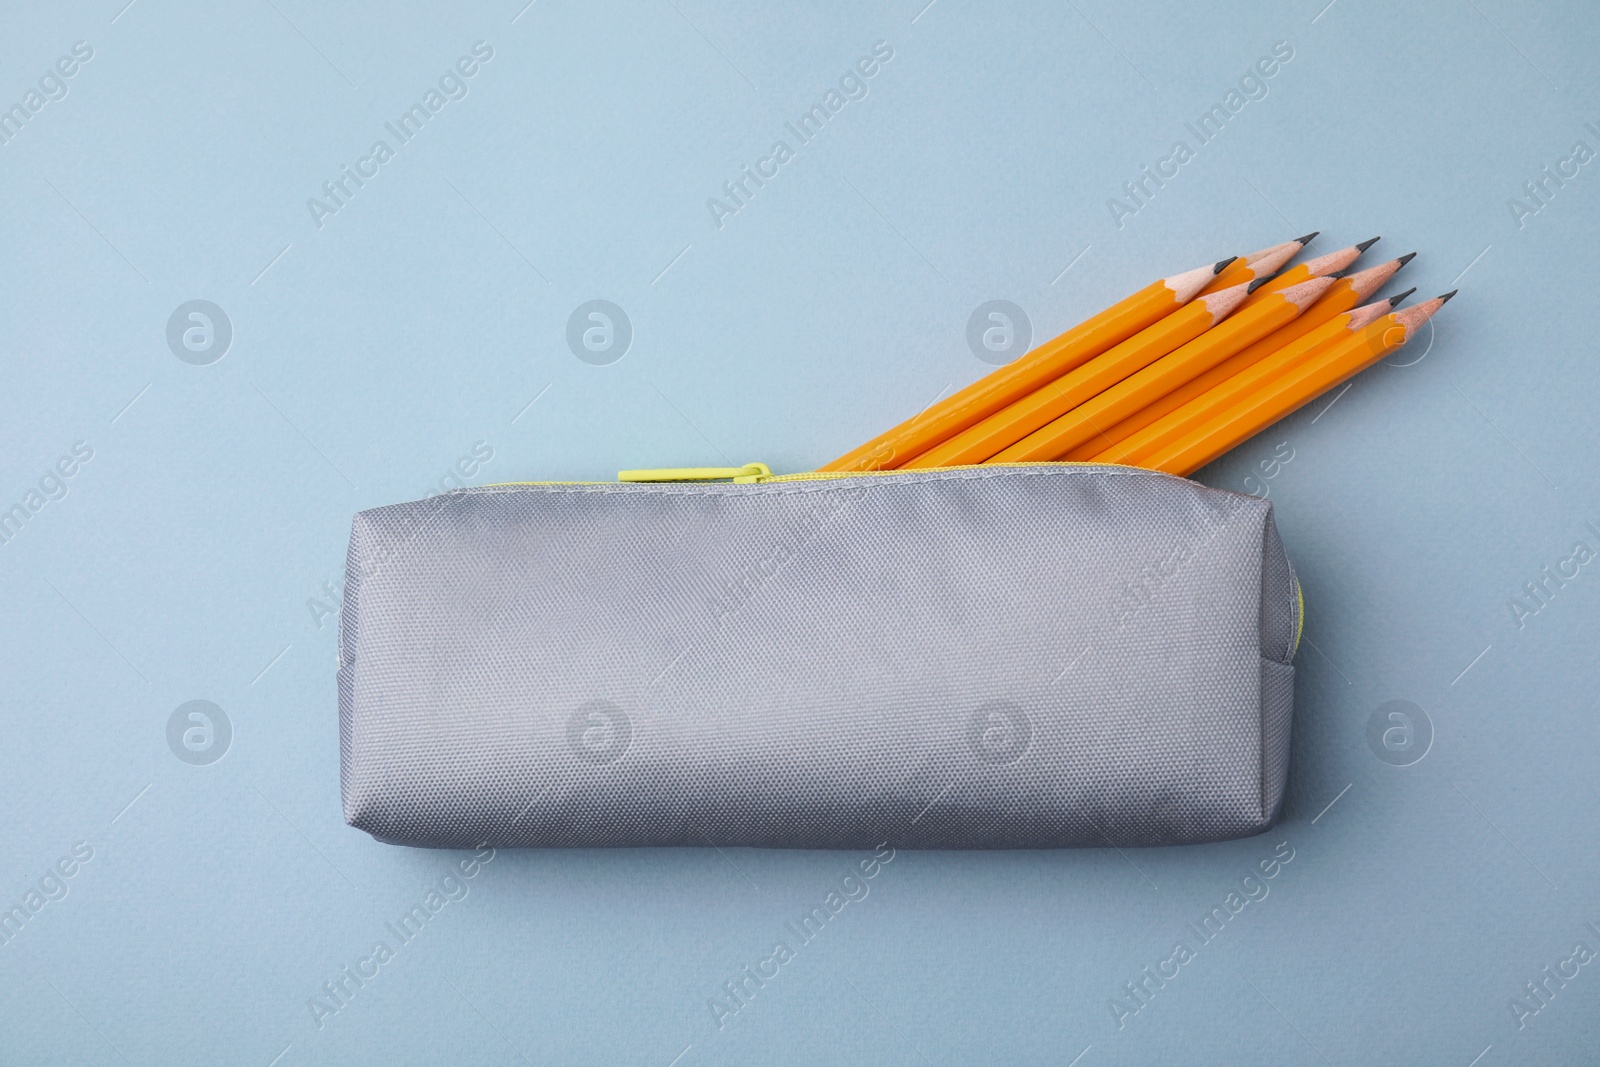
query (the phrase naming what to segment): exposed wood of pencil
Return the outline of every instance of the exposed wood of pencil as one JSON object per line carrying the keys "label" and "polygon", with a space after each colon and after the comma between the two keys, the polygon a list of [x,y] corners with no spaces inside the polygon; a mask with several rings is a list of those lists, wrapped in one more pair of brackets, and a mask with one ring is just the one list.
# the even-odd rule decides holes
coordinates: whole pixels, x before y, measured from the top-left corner
{"label": "exposed wood of pencil", "polygon": [[1381,238],[1375,237],[1365,241],[1306,261],[1281,272],[1269,280],[1262,288],[1252,295],[1252,299],[1263,299],[1266,295],[1286,288],[1312,278],[1331,275],[1349,268],[1363,253]]}
{"label": "exposed wood of pencil", "polygon": [[1309,280],[1275,294],[1253,308],[1248,304],[1216,327],[1072,409],[992,458],[989,463],[1053,461],[1093,437],[1101,426],[1111,426],[1295,319],[1335,283],[1335,279],[1323,277]]}
{"label": "exposed wood of pencil", "polygon": [[904,468],[931,468],[983,462],[1056,417],[1206,332],[1240,306],[1247,295],[1248,285],[1242,285],[1200,297],[1160,321],[1097,356],[1067,374],[1034,391],[904,464]]}
{"label": "exposed wood of pencil", "polygon": [[1296,255],[1316,236],[1316,231],[1296,239],[1271,246],[1237,258],[1202,291],[1204,295],[1271,276]]}
{"label": "exposed wood of pencil", "polygon": [[1203,288],[1234,260],[1230,258],[1154,282],[1014,361],[933,405],[895,427],[819,468],[823,471],[863,471],[895,468],[1158,322],[1193,301]]}
{"label": "exposed wood of pencil", "polygon": [[1363,329],[1269,382],[1267,387],[1246,398],[1199,429],[1168,446],[1142,465],[1155,469],[1186,476],[1366,368],[1405,343],[1453,295],[1454,291],[1412,307],[1382,315]]}
{"label": "exposed wood of pencil", "polygon": [[1061,457],[1065,460],[1124,463],[1134,462],[1114,446],[1224,381],[1330,321],[1336,316],[1361,305],[1416,254],[1410,254],[1337,279],[1334,285],[1299,317],[1180,387],[1160,398]]}

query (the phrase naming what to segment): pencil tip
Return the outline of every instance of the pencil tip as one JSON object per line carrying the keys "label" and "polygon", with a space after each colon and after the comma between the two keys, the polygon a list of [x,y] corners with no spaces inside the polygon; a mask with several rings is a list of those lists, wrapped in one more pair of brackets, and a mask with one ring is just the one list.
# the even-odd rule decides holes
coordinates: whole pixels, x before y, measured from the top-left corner
{"label": "pencil tip", "polygon": [[1303,247],[1320,234],[1320,231],[1313,231],[1303,236],[1295,239],[1295,243],[1297,243]]}
{"label": "pencil tip", "polygon": [[1358,252],[1364,252],[1374,244],[1381,240],[1381,236],[1376,236],[1368,240],[1360,243],[1354,246]]}
{"label": "pencil tip", "polygon": [[1219,275],[1231,264],[1236,261],[1239,257],[1235,256],[1231,256],[1217,262],[1214,266],[1213,271],[1214,275]]}
{"label": "pencil tip", "polygon": [[1410,252],[1398,258],[1397,263],[1399,267],[1403,267],[1412,260],[1416,256],[1416,252]]}
{"label": "pencil tip", "polygon": [[1409,289],[1390,298],[1389,301],[1391,308],[1396,307],[1407,297],[1411,295],[1416,291],[1416,286]]}
{"label": "pencil tip", "polygon": [[1247,295],[1253,293],[1262,286],[1273,279],[1274,275],[1270,275],[1250,282],[1246,290]]}
{"label": "pencil tip", "polygon": [[1447,302],[1455,296],[1459,290],[1452,290],[1449,292],[1441,295],[1438,299],[1440,299],[1441,303]]}

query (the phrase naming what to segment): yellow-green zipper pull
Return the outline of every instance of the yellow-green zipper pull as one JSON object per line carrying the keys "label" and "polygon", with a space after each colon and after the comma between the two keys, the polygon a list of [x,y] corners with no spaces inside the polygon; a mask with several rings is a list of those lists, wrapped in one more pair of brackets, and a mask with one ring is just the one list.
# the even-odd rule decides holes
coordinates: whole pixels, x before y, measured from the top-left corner
{"label": "yellow-green zipper pull", "polygon": [[765,463],[748,463],[740,467],[709,467],[626,470],[618,472],[618,482],[631,483],[706,481],[730,480],[737,484],[758,483],[773,477],[771,469]]}

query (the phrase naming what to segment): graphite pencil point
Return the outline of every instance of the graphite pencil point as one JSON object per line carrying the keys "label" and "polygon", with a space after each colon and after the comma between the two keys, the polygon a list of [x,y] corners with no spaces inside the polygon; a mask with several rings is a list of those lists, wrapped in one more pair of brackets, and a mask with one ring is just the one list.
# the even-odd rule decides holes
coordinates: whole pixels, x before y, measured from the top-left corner
{"label": "graphite pencil point", "polygon": [[1223,270],[1236,261],[1239,257],[1235,256],[1231,256],[1217,262],[1214,266],[1213,273],[1215,275],[1221,274]]}
{"label": "graphite pencil point", "polygon": [[1404,255],[1398,258],[1397,263],[1402,267],[1411,261],[1418,253],[1412,252]]}
{"label": "graphite pencil point", "polygon": [[1381,240],[1381,236],[1376,236],[1368,240],[1355,245],[1359,252],[1364,252],[1374,244]]}
{"label": "graphite pencil point", "polygon": [[1273,276],[1269,275],[1255,280],[1248,284],[1247,293],[1253,293],[1262,286],[1273,280]]}
{"label": "graphite pencil point", "polygon": [[1442,302],[1447,302],[1456,295],[1459,290],[1452,290],[1449,292],[1441,295],[1438,299]]}
{"label": "graphite pencil point", "polygon": [[1320,234],[1320,231],[1313,231],[1303,236],[1293,240],[1303,247]]}
{"label": "graphite pencil point", "polygon": [[1409,289],[1390,298],[1389,301],[1391,307],[1397,307],[1407,297],[1411,295],[1416,291],[1416,286]]}

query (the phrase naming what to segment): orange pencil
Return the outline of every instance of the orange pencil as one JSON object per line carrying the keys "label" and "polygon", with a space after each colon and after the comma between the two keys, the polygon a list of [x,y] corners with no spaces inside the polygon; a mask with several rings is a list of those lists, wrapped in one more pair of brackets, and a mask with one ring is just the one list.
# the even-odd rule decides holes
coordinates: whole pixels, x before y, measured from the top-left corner
{"label": "orange pencil", "polygon": [[1270,382],[1263,389],[1241,400],[1196,430],[1163,449],[1143,465],[1153,469],[1186,476],[1372,364],[1405,343],[1417,329],[1455,295],[1453,291],[1410,308],[1382,316],[1357,333]]}
{"label": "orange pencil", "polygon": [[1130,462],[1112,447],[1214,387],[1342,314],[1360,305],[1414,257],[1415,253],[1340,278],[1320,299],[1297,318],[1191,381],[1095,436],[1061,457],[1069,461]]}
{"label": "orange pencil", "polygon": [[1349,268],[1363,253],[1382,238],[1375,237],[1365,241],[1309,260],[1283,271],[1270,279],[1251,299],[1263,299],[1266,295],[1289,287],[1309,279],[1331,275]]}
{"label": "orange pencil", "polygon": [[891,429],[819,468],[823,471],[864,471],[896,468],[1148,328],[1189,304],[1212,279],[1227,269],[1236,257],[1154,282],[1030,352],[960,390]]}
{"label": "orange pencil", "polygon": [[1318,234],[1314,231],[1302,237],[1275,245],[1237,258],[1202,291],[1201,295],[1207,295],[1235,285],[1247,283],[1271,276],[1296,255]]}
{"label": "orange pencil", "polygon": [[1206,332],[1236,309],[1248,294],[1248,285],[1239,285],[1195,300],[1132,337],[1093,358],[1076,369],[1034,391],[904,464],[902,469],[939,467],[982,463],[1065,412]]}
{"label": "orange pencil", "polygon": [[1253,307],[1248,304],[1218,326],[1088,400],[991,458],[990,463],[1052,461],[1095,436],[1100,426],[1112,426],[1296,318],[1335,283],[1335,279],[1320,276],[1274,294]]}
{"label": "orange pencil", "polygon": [[1368,304],[1337,316],[1322,327],[1283,347],[1189,401],[1118,444],[1091,458],[1093,462],[1109,462],[1139,466],[1151,457],[1242,399],[1268,388],[1285,374],[1319,357],[1392,310],[1414,289],[1393,297]]}

